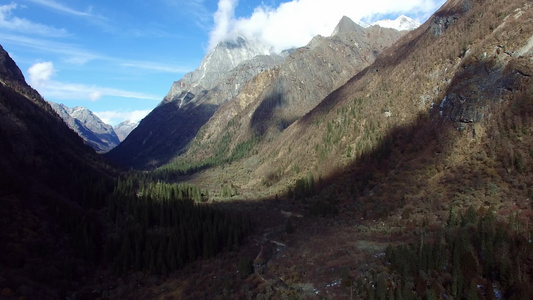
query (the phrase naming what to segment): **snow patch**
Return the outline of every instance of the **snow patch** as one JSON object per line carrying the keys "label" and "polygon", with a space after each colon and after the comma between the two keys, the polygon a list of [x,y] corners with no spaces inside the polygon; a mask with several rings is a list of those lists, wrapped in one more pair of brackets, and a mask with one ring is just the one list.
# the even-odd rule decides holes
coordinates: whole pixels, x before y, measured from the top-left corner
{"label": "snow patch", "polygon": [[372,23],[371,26],[377,25],[378,26],[385,28],[390,28],[395,29],[399,31],[408,31],[413,30],[419,27],[421,24],[413,19],[408,17],[404,15],[400,15],[397,19],[393,20],[387,19],[382,20]]}

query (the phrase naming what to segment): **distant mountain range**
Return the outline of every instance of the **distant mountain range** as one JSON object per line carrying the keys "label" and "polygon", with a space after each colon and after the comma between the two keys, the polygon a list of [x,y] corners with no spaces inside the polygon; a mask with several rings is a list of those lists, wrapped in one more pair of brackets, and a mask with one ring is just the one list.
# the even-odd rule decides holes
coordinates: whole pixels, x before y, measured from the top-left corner
{"label": "distant mountain range", "polygon": [[64,105],[48,101],[48,102],[57,114],[64,120],[67,125],[81,137],[82,137],[84,141],[99,153],[103,153],[107,152],[120,144],[120,142],[139,124],[127,120],[113,127],[105,123],[87,108],[79,106],[71,108]]}

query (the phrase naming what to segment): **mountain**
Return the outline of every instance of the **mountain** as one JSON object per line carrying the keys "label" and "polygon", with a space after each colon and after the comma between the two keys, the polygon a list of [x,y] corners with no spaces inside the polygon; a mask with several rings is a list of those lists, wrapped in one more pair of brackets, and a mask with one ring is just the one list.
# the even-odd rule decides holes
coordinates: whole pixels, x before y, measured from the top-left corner
{"label": "mountain", "polygon": [[188,144],[200,129],[210,118],[221,104],[231,99],[241,90],[245,83],[262,71],[270,68],[283,61],[283,57],[278,55],[262,55],[268,51],[264,46],[247,40],[241,36],[234,41],[228,41],[220,43],[204,57],[200,67],[173,84],[170,90],[163,100],[118,147],[108,153],[107,157],[124,166],[133,166],[137,168],[151,168],[168,161],[185,150]]}
{"label": "mountain", "polygon": [[[5,50],[0,45],[0,170],[0,253],[0,272],[2,296],[9,298],[14,294],[29,298],[56,299],[62,297],[58,292],[60,284],[66,289],[76,286],[72,281],[72,276],[87,274],[90,265],[100,253],[95,245],[102,242],[102,227],[97,212],[105,203],[105,195],[113,185],[113,178],[117,173],[72,131],[37,92],[26,83],[21,71]],[[90,256],[94,257],[90,264],[84,259]],[[73,273],[66,270],[74,265]]]}
{"label": "mountain", "polygon": [[[48,104],[28,85],[10,57],[0,47],[0,253],[0,290],[3,298],[86,299],[319,299],[533,299],[533,248],[531,241],[533,185],[533,9],[529,0],[449,0],[421,26],[403,34],[373,26],[365,30],[344,17],[330,37],[315,37],[307,46],[291,51],[281,63],[260,72],[244,83],[235,97],[222,101],[218,96],[234,93],[215,88],[185,101],[181,97],[161,103],[155,114],[132,132],[133,142],[144,134],[144,143],[137,144],[139,152],[155,160],[176,155],[174,142],[183,142],[186,127],[193,128],[190,141],[174,161],[154,170],[111,176],[113,172],[52,110]],[[199,113],[210,105],[213,111],[200,128],[187,113]],[[391,38],[390,32],[401,35],[389,48],[378,47]],[[137,157],[143,167],[148,158]],[[245,238],[253,223],[253,233]]]}
{"label": "mountain", "polygon": [[[436,163],[447,161],[446,170],[460,170],[460,158],[471,157],[473,149],[485,153],[491,160],[507,161],[508,167],[500,166],[502,170],[511,167],[510,157],[517,155],[510,153],[495,154],[494,149],[499,149],[504,138],[494,136],[494,128],[514,121],[503,121],[505,114],[525,114],[529,106],[524,102],[531,73],[531,26],[523,27],[528,14],[532,12],[522,1],[506,5],[499,2],[484,6],[467,1],[450,1],[422,26],[404,35],[395,45],[381,52],[375,61],[335,91],[322,94],[313,89],[328,79],[319,76],[332,76],[337,74],[327,67],[331,62],[320,65],[321,72],[313,73],[314,62],[303,63],[305,70],[290,75],[294,85],[273,85],[269,78],[277,78],[275,74],[261,74],[263,82],[252,81],[250,87],[218,111],[197,136],[188,152],[176,166],[194,162],[200,165],[213,165],[209,159],[223,153],[218,163],[230,158],[231,165],[224,165],[224,172],[215,167],[195,175],[195,182],[208,183],[214,179],[231,182],[245,190],[270,189],[269,194],[283,193],[305,173],[324,180],[343,170],[354,170],[359,160],[367,159],[395,174],[407,175],[402,170],[416,161],[417,149],[424,149],[430,153],[447,153],[425,159]],[[263,93],[256,86],[268,86],[298,94],[293,100],[289,97],[270,98],[260,95],[256,98],[253,93]],[[477,18],[475,12],[496,10],[505,10],[507,18]],[[299,116],[295,108],[305,107],[302,99],[310,99],[316,94],[317,103]],[[385,189],[379,182],[387,182],[392,176],[381,170],[376,170],[376,186]],[[295,56],[307,49],[303,48],[293,52],[277,70],[281,71],[288,62],[300,62]],[[524,158],[528,152],[517,140],[508,143]],[[253,139],[258,130],[273,133],[262,139]],[[246,93],[259,100],[243,108],[244,101],[250,98]],[[465,24],[477,24],[479,31],[465,30]],[[325,38],[317,37],[308,45],[309,49]],[[415,197],[416,191],[402,188],[402,194],[411,194]],[[342,21],[340,28],[350,28],[351,24]],[[454,177],[452,173],[437,171],[443,176]],[[413,162],[405,161],[408,151],[412,156]],[[238,163],[231,160],[232,156],[243,160]],[[366,157],[375,152],[376,160]],[[368,176],[368,170],[356,176]],[[512,113],[507,110],[513,107],[517,108]],[[314,92],[300,94],[307,89]],[[435,134],[439,141],[430,139]],[[395,164],[406,167],[396,169]],[[274,122],[279,127],[269,127]],[[272,95],[267,87],[266,95]],[[394,177],[399,181],[406,178]],[[245,154],[235,155],[244,150]]]}
{"label": "mountain", "polygon": [[220,108],[199,133],[193,142],[187,154],[182,157],[183,161],[191,162],[209,159],[219,160],[224,156],[233,156],[232,152],[238,151],[241,146],[260,140],[276,140],[282,132],[294,122],[316,107],[324,97],[345,83],[350,78],[372,63],[380,52],[388,46],[393,44],[401,35],[398,31],[376,27],[364,28],[343,16],[330,37],[317,36],[307,45],[292,52],[281,65],[261,74],[255,78],[231,101]]}
{"label": "mountain", "polygon": [[139,122],[133,122],[130,120],[126,120],[114,126],[113,125],[113,130],[114,130],[120,142],[121,142],[138,126]]}
{"label": "mountain", "polygon": [[[278,132],[266,126],[266,138],[254,138],[251,117],[259,105],[255,101],[280,71],[281,66],[259,74],[232,100],[224,104],[200,131],[186,154],[157,171],[164,180],[183,180],[206,187],[214,202],[229,203],[233,199],[251,201],[258,221],[265,228],[259,236],[270,239],[249,252],[259,270],[248,278],[242,287],[234,286],[233,298],[246,295],[280,299],[286,297],[347,299],[394,298],[531,299],[533,260],[530,243],[533,190],[533,37],[533,8],[529,0],[487,1],[449,0],[421,26],[405,34],[391,47],[382,51],[374,62],[318,102],[316,106]],[[274,109],[265,109],[265,118],[283,116],[285,102],[272,101]],[[258,198],[266,198],[272,211],[258,209]],[[268,244],[272,254],[263,255]],[[191,288],[187,292],[208,290]],[[223,193],[230,187],[235,191]]]}
{"label": "mountain", "polygon": [[[227,73],[233,70],[242,62],[254,60],[248,63],[246,67],[241,67],[240,72],[250,73],[248,76],[239,74],[240,80],[245,82],[255,75],[262,69],[267,69],[283,60],[283,58],[277,55],[270,55],[269,49],[265,46],[257,42],[251,41],[239,35],[235,40],[224,41],[220,43],[212,50],[208,52],[202,61],[200,66],[194,71],[185,75],[182,79],[174,83],[168,93],[165,97],[163,103],[168,102],[179,102],[178,106],[180,107],[192,101],[196,102],[200,101],[202,95],[205,91],[213,89],[223,81],[232,80],[227,78],[231,78],[236,76],[228,76]],[[229,97],[233,96],[238,92],[239,87],[242,83],[235,82],[235,87],[229,90],[231,93]],[[228,99],[221,99],[216,102],[225,101]]]}
{"label": "mountain", "polygon": [[[158,166],[185,152],[200,129],[219,109],[237,96],[253,78],[262,72],[268,71],[269,76],[260,76],[268,82],[261,83],[261,88],[255,91],[240,104],[242,109],[252,109],[249,113],[253,120],[252,131],[245,131],[241,138],[249,138],[253,135],[262,135],[282,130],[311,109],[324,97],[359,71],[373,62],[379,52],[396,41],[401,35],[398,31],[376,27],[365,29],[344,17],[331,37],[316,37],[307,46],[283,53],[288,56],[272,55],[262,55],[268,50],[241,37],[234,41],[221,43],[206,55],[199,68],[174,84],[165,98],[155,110],[149,114],[123,143],[108,153],[108,157],[122,165],[143,168]],[[254,101],[259,97],[253,106],[248,107],[249,101]],[[223,136],[214,134],[212,138],[219,138]],[[219,131],[225,127],[217,127]],[[234,117],[226,115],[224,118]]]}
{"label": "mountain", "polygon": [[419,27],[421,24],[413,19],[403,15],[398,17],[398,18],[394,20],[386,19],[375,22],[370,25],[373,26],[379,26],[385,28],[390,28],[395,29],[401,31],[410,31],[415,29]]}
{"label": "mountain", "polygon": [[[133,268],[137,274],[148,272],[153,280],[165,279],[166,275],[198,260],[221,255],[242,245],[252,228],[249,217],[239,212],[195,203],[205,198],[200,189],[191,185],[171,185],[151,180],[152,174],[120,172],[111,166],[76,134],[38,93],[26,83],[22,74],[7,52],[0,45],[0,253],[0,299],[95,299],[100,298],[131,299],[130,288],[122,290],[121,276],[129,277]],[[84,109],[75,108],[71,112],[76,118],[85,115]],[[130,241],[139,246],[132,251]]]}
{"label": "mountain", "polygon": [[120,141],[112,126],[104,123],[95,115],[91,111],[84,107],[79,107],[69,108],[62,104],[59,104],[49,101],[50,105],[72,130],[82,137],[84,141],[99,153],[105,153],[117,146],[120,142]]}

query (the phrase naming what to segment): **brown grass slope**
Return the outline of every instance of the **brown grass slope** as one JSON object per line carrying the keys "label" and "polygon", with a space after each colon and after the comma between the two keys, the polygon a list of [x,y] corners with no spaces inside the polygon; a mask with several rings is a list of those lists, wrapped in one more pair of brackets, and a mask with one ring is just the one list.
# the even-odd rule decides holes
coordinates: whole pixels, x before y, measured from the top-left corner
{"label": "brown grass slope", "polygon": [[[316,36],[307,46],[297,49],[279,66],[263,72],[250,81],[235,98],[221,106],[206,125],[199,131],[187,153],[177,160],[202,162],[214,156],[229,156],[239,144],[244,143],[253,138],[257,141],[262,140],[270,141],[277,138],[290,124],[311,110],[328,94],[333,90],[344,84],[347,80],[374,61],[378,53],[396,41],[403,34],[395,30],[372,27],[365,29],[344,16],[331,37]],[[227,147],[225,151],[220,150]]]}
{"label": "brown grass slope", "polygon": [[[471,206],[481,214],[493,208],[500,219],[519,216],[525,225],[530,223],[533,179],[533,82],[532,46],[533,28],[531,21],[533,11],[528,1],[449,1],[421,27],[410,33],[380,56],[376,62],[324,99],[319,106],[287,128],[278,138],[263,142],[249,157],[221,167],[204,170],[190,180],[216,191],[224,181],[240,188],[241,198],[279,195],[283,199],[283,193],[299,179],[311,173],[318,180],[319,195],[303,201],[288,200],[280,209],[309,211],[315,201],[331,202],[340,210],[335,219],[294,218],[297,234],[272,236],[285,242],[287,247],[269,261],[267,275],[281,277],[290,287],[290,291],[306,299],[314,299],[316,293],[335,299],[350,299],[350,294],[338,286],[343,270],[362,277],[365,269],[371,269],[376,253],[384,250],[385,244],[420,238],[420,233],[442,227],[448,218],[451,206],[461,213]],[[235,291],[259,296],[274,295],[281,298],[283,289],[252,276],[246,280],[246,287],[235,287]],[[272,219],[267,212],[257,210],[260,225]],[[206,287],[202,291],[209,294],[210,289]]]}
{"label": "brown grass slope", "polygon": [[[506,108],[516,106],[513,101],[529,96],[527,91],[531,72],[530,67],[532,28],[528,21],[532,11],[526,0],[507,3],[500,1],[449,1],[421,27],[407,35],[381,55],[376,62],[326,98],[313,111],[296,121],[277,137],[264,140],[246,159],[196,175],[194,180],[201,184],[214,184],[213,190],[220,181],[232,182],[244,191],[259,191],[270,196],[285,191],[298,179],[310,173],[315,178],[338,180],[335,174],[346,172],[350,173],[359,168],[361,159],[376,151],[384,153],[376,163],[389,165],[389,171],[398,171],[420,163],[429,167],[447,162],[458,167],[463,160],[486,147],[494,148],[498,155],[489,156],[498,164],[502,158],[499,153],[503,150],[492,135],[497,122],[515,122],[505,119]],[[414,149],[427,146],[427,154],[419,153],[409,159],[404,148]],[[414,128],[414,133],[405,134],[405,128]],[[433,144],[448,150],[429,148]],[[521,142],[515,147],[527,149]],[[527,152],[521,159],[530,159]],[[453,170],[446,166],[446,174]]]}

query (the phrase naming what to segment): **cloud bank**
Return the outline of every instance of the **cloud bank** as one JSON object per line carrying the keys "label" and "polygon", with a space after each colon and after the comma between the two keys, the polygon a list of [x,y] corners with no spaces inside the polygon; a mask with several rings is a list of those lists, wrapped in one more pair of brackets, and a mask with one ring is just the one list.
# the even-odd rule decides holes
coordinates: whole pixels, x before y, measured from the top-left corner
{"label": "cloud bank", "polygon": [[255,39],[271,46],[274,52],[279,52],[286,49],[305,45],[316,35],[330,36],[342,16],[346,16],[357,22],[370,23],[386,16],[406,14],[420,22],[424,21],[443,4],[446,0],[374,0],[370,1],[364,0],[293,0],[289,2],[282,3],[276,8],[265,5],[257,6],[250,17],[235,17],[235,10],[238,0],[219,0],[218,9],[214,16],[214,27],[210,34],[209,50],[214,48],[218,42],[233,39],[240,34],[250,39]]}

